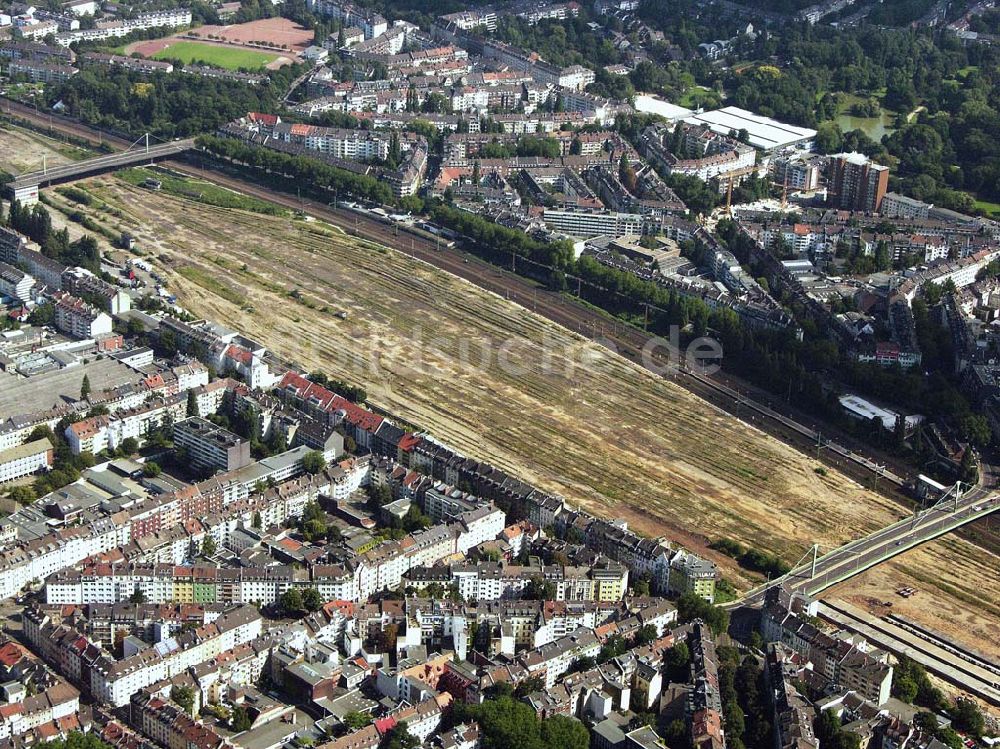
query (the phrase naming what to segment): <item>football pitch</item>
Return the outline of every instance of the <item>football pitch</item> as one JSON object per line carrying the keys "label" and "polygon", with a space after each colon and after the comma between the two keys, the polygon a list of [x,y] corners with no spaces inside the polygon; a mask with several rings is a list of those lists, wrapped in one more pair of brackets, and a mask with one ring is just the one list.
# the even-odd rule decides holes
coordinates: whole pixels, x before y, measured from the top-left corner
{"label": "football pitch", "polygon": [[179,60],[186,64],[201,63],[230,70],[248,69],[250,70],[261,69],[278,58],[278,54],[240,48],[186,41],[178,41],[154,54],[152,58],[162,60]]}

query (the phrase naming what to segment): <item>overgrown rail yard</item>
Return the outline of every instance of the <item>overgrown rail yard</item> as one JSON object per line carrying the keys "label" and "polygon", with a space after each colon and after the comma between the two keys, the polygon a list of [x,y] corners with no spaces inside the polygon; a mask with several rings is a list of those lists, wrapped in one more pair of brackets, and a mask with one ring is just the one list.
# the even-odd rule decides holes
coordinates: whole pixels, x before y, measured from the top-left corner
{"label": "overgrown rail yard", "polygon": [[[633,526],[649,534],[665,533],[712,556],[738,581],[742,573],[725,558],[704,548],[715,537],[730,537],[793,557],[813,540],[832,546],[905,513],[896,502],[866,490],[834,470],[821,476],[813,459],[720,412],[705,409],[700,399],[586,340],[497,295],[478,290],[390,249],[349,237],[334,227],[287,216],[269,216],[202,205],[194,213],[189,200],[150,192],[109,176],[77,183],[110,210],[85,209],[95,221],[135,233],[139,245],[165,265],[180,302],[197,313],[244,329],[292,360],[366,383],[372,401],[473,454],[484,454],[601,513],[628,518]],[[874,577],[879,598],[891,598],[899,585],[913,585],[940,602],[932,611],[914,602],[899,602],[899,611],[955,636],[989,633],[997,620],[993,556],[954,536],[931,544],[838,589],[842,598],[863,590]],[[458,364],[460,340],[489,341],[494,350],[510,336],[512,357],[529,371],[515,380],[494,368],[472,370]],[[592,362],[568,380],[532,369],[545,337],[558,349]],[[341,355],[359,344],[379,354],[377,371]],[[421,352],[419,337],[440,337],[440,353]],[[50,197],[63,212],[79,208],[55,194]],[[293,297],[298,301],[286,315],[274,312]],[[566,356],[556,356],[555,372],[567,365]],[[694,436],[706,433],[718,435],[710,444]],[[414,357],[423,353],[425,368],[414,368]],[[341,308],[352,311],[346,322],[335,315]],[[694,516],[700,535],[686,530]],[[503,277],[486,268],[502,290]],[[457,256],[456,269],[471,267]],[[599,450],[609,457],[595,462]]]}

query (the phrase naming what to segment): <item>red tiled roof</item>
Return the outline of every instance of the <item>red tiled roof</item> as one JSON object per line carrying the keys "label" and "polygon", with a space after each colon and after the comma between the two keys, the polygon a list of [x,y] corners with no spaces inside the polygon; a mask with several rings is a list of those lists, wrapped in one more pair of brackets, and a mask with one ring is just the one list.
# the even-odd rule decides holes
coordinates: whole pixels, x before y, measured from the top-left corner
{"label": "red tiled roof", "polygon": [[235,345],[229,345],[225,352],[225,356],[244,365],[252,363],[253,356],[252,352],[245,348]]}
{"label": "red tiled roof", "polygon": [[412,433],[406,433],[401,439],[398,446],[400,451],[407,452],[411,450],[422,441],[422,438]]}
{"label": "red tiled roof", "polygon": [[100,429],[106,426],[110,423],[109,417],[101,415],[93,417],[70,425],[70,430],[80,439],[95,435]]}
{"label": "red tiled roof", "polygon": [[66,733],[80,729],[80,723],[75,712],[69,715],[59,718],[56,722],[61,732]]}
{"label": "red tiled roof", "polygon": [[14,666],[24,655],[23,650],[15,642],[8,642],[0,648],[0,663],[9,668]]}
{"label": "red tiled roof", "polygon": [[294,393],[296,397],[308,402],[320,409],[329,413],[339,410],[344,410],[346,421],[362,431],[374,433],[384,420],[381,416],[371,412],[294,372],[288,372],[278,385],[279,389]]}
{"label": "red tiled roof", "polygon": [[277,115],[254,112],[250,112],[247,117],[252,121],[260,122],[269,126],[273,126],[278,123],[278,119]]}
{"label": "red tiled roof", "polygon": [[352,616],[356,605],[353,602],[344,600],[335,600],[329,602],[323,606],[323,610],[329,617],[334,611],[338,610],[346,616]]}

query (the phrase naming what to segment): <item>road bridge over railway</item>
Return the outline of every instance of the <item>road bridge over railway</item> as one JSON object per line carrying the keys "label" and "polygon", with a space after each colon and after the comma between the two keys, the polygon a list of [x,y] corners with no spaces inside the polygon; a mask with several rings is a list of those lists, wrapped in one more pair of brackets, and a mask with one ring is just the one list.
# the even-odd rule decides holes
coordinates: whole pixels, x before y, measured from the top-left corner
{"label": "road bridge over railway", "polygon": [[24,205],[30,205],[38,202],[39,188],[108,171],[113,171],[131,166],[153,162],[174,157],[194,147],[194,139],[178,140],[160,143],[151,143],[148,133],[123,151],[107,154],[50,168],[43,165],[43,170],[21,174],[7,186],[9,196],[19,201]]}
{"label": "road bridge over railway", "polygon": [[821,556],[818,552],[818,546],[814,546],[790,572],[750,591],[740,600],[728,606],[754,606],[762,604],[768,589],[780,586],[789,594],[817,595],[827,589],[918,545],[950,532],[966,524],[985,517],[1000,508],[1000,495],[980,486],[963,491],[961,484],[957,483],[930,507],[916,510],[914,514],[868,535],[850,542]]}

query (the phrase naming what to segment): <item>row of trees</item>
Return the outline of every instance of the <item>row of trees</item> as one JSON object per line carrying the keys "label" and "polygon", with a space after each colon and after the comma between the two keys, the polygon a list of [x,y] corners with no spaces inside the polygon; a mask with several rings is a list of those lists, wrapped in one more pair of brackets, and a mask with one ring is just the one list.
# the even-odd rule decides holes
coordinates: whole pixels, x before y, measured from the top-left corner
{"label": "row of trees", "polygon": [[197,138],[197,146],[218,157],[264,171],[264,181],[276,182],[277,186],[292,185],[307,185],[312,189],[336,192],[346,197],[350,195],[363,200],[390,205],[393,201],[392,189],[388,185],[374,178],[327,165],[313,158],[293,155],[243,143],[233,139],[205,135]]}
{"label": "row of trees", "polygon": [[[711,311],[700,299],[689,297],[655,283],[646,282],[629,273],[613,269],[586,257],[574,262],[569,243],[546,243],[444,204],[413,201],[412,209],[427,209],[433,220],[473,240],[467,247],[491,262],[506,266],[518,256],[533,261],[514,265],[518,271],[561,289],[568,288],[567,276],[579,278],[583,298],[613,313],[634,319],[648,317],[652,331],[665,332],[672,325],[691,326],[691,334],[698,336],[712,328],[726,351],[724,365],[757,383],[801,401],[820,404],[834,416],[840,413],[837,404],[822,391],[821,372],[838,364],[839,354],[829,339],[805,320],[806,340],[800,342],[788,333],[756,331],[751,335],[731,309]],[[351,192],[356,175],[341,173],[312,160],[270,152],[233,141],[205,138],[215,149],[239,160],[259,166],[280,159],[277,170],[299,176],[319,169],[327,183]],[[739,246],[736,228],[729,222],[720,223],[720,234],[732,244],[731,249],[745,262],[748,250]],[[360,185],[363,195],[381,186],[380,202],[388,202],[387,190],[373,179]],[[865,366],[863,374],[867,376],[872,368]],[[887,373],[874,372],[876,380]],[[958,394],[953,387],[944,392]]]}
{"label": "row of trees", "polygon": [[251,111],[276,111],[283,89],[295,74],[293,68],[301,72],[300,66],[287,66],[279,70],[267,72],[272,81],[266,85],[253,86],[237,81],[209,78],[177,72],[149,77],[117,68],[109,70],[84,69],[64,83],[46,88],[46,100],[50,106],[61,101],[67,113],[91,125],[134,135],[150,132],[162,138],[184,137],[215,131],[219,126]]}
{"label": "row of trees", "polygon": [[789,571],[790,566],[779,557],[753,548],[745,547],[741,544],[730,539],[718,539],[710,544],[710,548],[717,550],[735,559],[743,568],[766,575],[770,578],[780,577]]}
{"label": "row of trees", "polygon": [[71,242],[67,228],[54,230],[50,213],[43,204],[37,203],[30,207],[21,205],[19,201],[11,201],[6,222],[13,229],[27,236],[41,246],[43,254],[68,266],[78,266],[86,269],[97,275],[101,275],[99,247],[94,237],[85,235]]}
{"label": "row of trees", "polygon": [[723,707],[723,717],[728,747],[732,749],[766,749],[773,746],[770,703],[767,690],[764,684],[763,672],[756,658],[750,654],[739,660],[739,652],[732,648],[719,647],[717,652],[719,659],[719,686]]}

